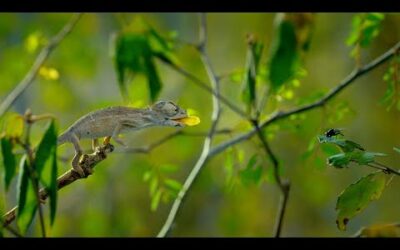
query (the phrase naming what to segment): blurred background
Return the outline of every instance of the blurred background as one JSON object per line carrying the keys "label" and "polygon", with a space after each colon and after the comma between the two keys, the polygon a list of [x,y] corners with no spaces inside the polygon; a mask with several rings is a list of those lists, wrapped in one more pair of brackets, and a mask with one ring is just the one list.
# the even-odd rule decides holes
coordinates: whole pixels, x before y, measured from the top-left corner
{"label": "blurred background", "polygon": [[[381,223],[399,222],[400,181],[395,177],[380,199],[371,203],[366,210],[349,222],[347,232],[337,230],[335,206],[337,197],[347,186],[373,170],[357,166],[341,170],[325,165],[327,154],[319,147],[316,137],[330,127],[344,128],[345,137],[362,144],[369,151],[388,153],[380,161],[395,168],[400,168],[400,156],[391,148],[400,146],[400,113],[395,107],[387,111],[385,105],[379,104],[388,86],[381,78],[388,67],[387,63],[362,77],[332,100],[328,105],[282,121],[269,127],[266,131],[270,144],[280,161],[283,175],[291,180],[292,186],[281,236],[298,236],[333,237],[354,235],[361,227]],[[151,13],[97,14],[83,14],[75,28],[54,51],[44,65],[52,74],[41,73],[13,106],[10,112],[24,113],[30,107],[34,114],[50,113],[56,116],[60,133],[81,116],[93,110],[114,105],[127,105],[145,107],[151,104],[145,76],[138,75],[128,85],[129,103],[124,102],[120,92],[113,57],[113,35],[121,31],[123,22],[133,23],[143,19],[160,34],[177,38],[174,50],[181,66],[204,81],[209,82],[197,51],[187,43],[198,43],[199,17],[194,13]],[[156,205],[150,191],[151,176],[156,175],[159,180],[168,178],[183,183],[201,153],[204,136],[176,136],[147,154],[124,153],[120,145],[116,144],[116,151],[96,167],[94,175],[70,185],[59,192],[57,215],[54,226],[47,229],[51,236],[155,236],[165,221],[174,197],[173,190]],[[172,236],[272,236],[279,203],[279,191],[271,176],[271,164],[261,148],[258,139],[254,137],[214,157],[207,163],[186,199],[173,231]],[[315,14],[315,26],[309,50],[304,57],[304,75],[298,87],[292,89],[293,96],[287,95],[268,102],[263,118],[276,109],[286,110],[312,100],[336,85],[353,70],[355,63],[349,55],[351,49],[345,42],[350,33],[353,13],[339,14]],[[227,14],[212,13],[207,15],[208,31],[207,51],[217,74],[226,76],[221,79],[221,92],[232,102],[245,109],[241,96],[242,83],[233,77],[245,67],[247,47],[246,35],[252,32],[264,45],[262,63],[266,62],[274,33],[274,14]],[[72,15],[49,13],[11,14],[1,13],[0,18],[0,100],[4,99],[23,78],[46,41],[61,29]],[[177,102],[182,108],[190,108],[202,121],[198,126],[184,128],[188,133],[207,132],[210,125],[212,105],[211,95],[163,63],[156,61],[156,66],[164,86],[158,98]],[[382,24],[381,32],[368,49],[362,50],[361,62],[366,63],[383,53],[400,40],[400,14],[387,14]],[[249,129],[249,124],[224,105],[218,129],[232,129],[231,133],[216,135],[213,146]],[[123,135],[130,148],[146,146],[175,131],[175,128],[159,128],[155,127]],[[240,174],[253,154],[257,154],[257,162],[262,168],[262,180],[256,183],[244,181]],[[15,192],[16,178],[14,178],[11,190],[5,194],[2,184],[2,210],[8,210],[16,204]],[[47,123],[39,122],[33,127],[32,141],[38,144]],[[58,155],[72,159],[73,147],[69,144],[59,147]],[[36,237],[41,234],[36,218],[28,234]],[[62,173],[69,169],[69,162],[60,161],[58,173]],[[83,141],[84,148],[90,150],[90,141]],[[259,85],[259,94],[266,87]]]}

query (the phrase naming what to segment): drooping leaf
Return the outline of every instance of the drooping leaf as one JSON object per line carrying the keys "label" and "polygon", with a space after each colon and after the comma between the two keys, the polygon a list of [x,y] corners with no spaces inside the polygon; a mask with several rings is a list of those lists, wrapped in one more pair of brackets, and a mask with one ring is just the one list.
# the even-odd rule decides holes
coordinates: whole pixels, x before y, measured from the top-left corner
{"label": "drooping leaf", "polygon": [[381,153],[372,152],[358,151],[352,151],[350,152],[342,153],[331,156],[328,159],[328,164],[337,168],[342,168],[347,167],[350,162],[354,162],[359,164],[360,165],[365,165],[371,163],[375,161],[375,156],[385,156],[385,154]]}
{"label": "drooping leaf", "polygon": [[363,177],[355,183],[347,187],[338,198],[336,206],[337,213],[337,217],[336,221],[337,225],[340,230],[346,230],[346,226],[351,218],[355,216],[365,209],[370,202],[379,198],[385,188],[386,180],[385,176],[381,173],[373,173]]}
{"label": "drooping leaf", "polygon": [[261,182],[262,176],[262,167],[259,165],[256,166],[257,160],[257,155],[253,155],[249,160],[247,165],[245,169],[239,171],[239,176],[242,183],[246,186],[248,186],[252,184],[257,184],[258,186]]}
{"label": "drooping leaf", "polygon": [[4,181],[5,189],[8,190],[10,184],[13,177],[14,177],[16,170],[16,160],[14,155],[12,151],[12,144],[10,139],[5,137],[1,138],[1,147],[3,159],[4,169],[5,167],[4,177]]}
{"label": "drooping leaf", "polygon": [[10,114],[5,118],[4,127],[5,136],[9,138],[19,138],[22,136],[24,127],[24,120],[22,115],[15,113],[11,114]]}
{"label": "drooping leaf", "polygon": [[400,149],[396,147],[393,147],[393,150],[400,154]]}
{"label": "drooping leaf", "polygon": [[164,164],[159,167],[159,168],[161,172],[166,174],[169,173],[173,173],[179,170],[179,167],[176,165],[168,164]]}
{"label": "drooping leaf", "polygon": [[52,163],[51,174],[51,180],[50,185],[48,188],[49,192],[50,204],[50,225],[53,225],[56,217],[57,203],[57,192],[58,188],[57,183],[57,152],[55,148],[53,151]]}
{"label": "drooping leaf", "polygon": [[294,25],[288,20],[278,15],[276,30],[271,50],[271,56],[269,66],[269,79],[271,83],[272,91],[276,92],[279,88],[293,76],[295,72],[297,60],[298,58],[297,43]]}
{"label": "drooping leaf", "polygon": [[124,98],[127,98],[126,84],[127,76],[128,74],[133,75],[140,73],[145,75],[147,78],[151,101],[155,101],[162,87],[162,84],[154,62],[154,57],[157,57],[166,62],[173,63],[174,60],[168,44],[152,29],[150,31],[137,33],[131,32],[126,32],[119,35],[116,40],[115,47],[115,62],[118,78],[119,87]]}
{"label": "drooping leaf", "polygon": [[258,69],[261,56],[263,48],[263,44],[257,41],[251,34],[248,39],[248,50],[247,54],[244,79],[243,83],[242,98],[244,102],[248,105],[249,109],[255,108],[256,96],[256,81],[258,73]]}
{"label": "drooping leaf", "polygon": [[325,135],[319,135],[318,137],[318,141],[321,143],[331,143],[339,147],[340,147],[343,152],[351,152],[357,149],[360,150],[364,151],[365,149],[359,144],[355,142],[345,139],[334,136],[329,137]]}
{"label": "drooping leaf", "polygon": [[143,58],[144,62],[145,70],[147,77],[148,81],[148,85],[150,92],[150,97],[152,102],[156,101],[159,93],[160,92],[162,88],[162,84],[157,71],[152,57],[151,56],[147,56]]}
{"label": "drooping leaf", "polygon": [[164,180],[164,185],[169,189],[175,193],[177,194],[181,189],[182,188],[182,184],[175,180],[168,178]]}
{"label": "drooping leaf", "polygon": [[140,73],[144,73],[145,69],[144,62],[143,64],[144,57],[149,57],[151,54],[151,52],[146,36],[142,34],[130,33],[121,33],[117,38],[115,44],[115,64],[118,78],[118,82],[121,93],[124,98],[127,99],[126,81],[128,73],[133,74]]}
{"label": "drooping leaf", "polygon": [[163,193],[162,189],[158,189],[153,197],[152,196],[151,203],[151,211],[156,211],[158,207],[159,203],[161,199],[161,197]]}
{"label": "drooping leaf", "polygon": [[35,168],[40,180],[47,186],[49,186],[52,181],[51,179],[51,175],[43,176],[42,178],[42,172],[44,168],[46,163],[51,157],[53,152],[57,146],[57,134],[56,127],[53,119],[48,125],[44,135],[38,147],[35,160]]}
{"label": "drooping leaf", "polygon": [[349,154],[343,153],[339,153],[341,154],[338,154],[328,157],[327,162],[328,160],[328,164],[337,168],[343,168],[348,166],[348,165],[351,161],[351,155]]}
{"label": "drooping leaf", "polygon": [[380,99],[380,104],[386,106],[386,110],[389,111],[396,103],[397,101],[397,109],[400,110],[398,104],[399,106],[400,98],[400,91],[399,93],[400,79],[399,77],[400,73],[400,56],[396,55],[392,60],[390,64],[383,77],[383,80],[387,83],[387,87],[384,96]]}
{"label": "drooping leaf", "polygon": [[34,190],[32,181],[30,175],[28,163],[26,159],[26,154],[21,159],[19,173],[17,195],[18,204],[17,217],[17,224],[24,235],[32,222],[37,208],[37,203],[36,196]]}
{"label": "drooping leaf", "polygon": [[153,178],[151,178],[150,183],[150,187],[149,192],[150,190],[150,196],[153,197],[158,187],[158,181],[159,183],[157,176],[153,176]]}
{"label": "drooping leaf", "polygon": [[358,14],[353,17],[352,28],[349,36],[346,41],[347,46],[355,46],[351,53],[351,57],[359,57],[357,50],[357,46],[364,48],[369,46],[375,37],[379,35],[381,23],[385,17],[384,14],[378,13],[361,13],[363,14]]}

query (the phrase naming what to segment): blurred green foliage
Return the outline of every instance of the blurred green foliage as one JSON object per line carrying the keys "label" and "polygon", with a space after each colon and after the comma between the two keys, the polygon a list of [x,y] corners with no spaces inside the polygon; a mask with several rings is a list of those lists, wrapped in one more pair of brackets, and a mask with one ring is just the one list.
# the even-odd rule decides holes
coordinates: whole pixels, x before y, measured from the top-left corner
{"label": "blurred green foliage", "polygon": [[[212,109],[211,96],[174,70],[170,65],[178,65],[206,82],[208,78],[197,52],[191,45],[198,42],[198,16],[191,13],[115,13],[85,14],[70,35],[56,48],[40,71],[36,80],[18,100],[6,116],[0,118],[1,127],[7,136],[2,138],[1,182],[11,180],[7,193],[5,183],[1,183],[0,211],[7,211],[23,200],[19,193],[30,185],[24,173],[25,158],[14,147],[15,161],[21,165],[15,172],[20,178],[9,179],[12,168],[6,138],[22,136],[25,127],[20,115],[29,107],[35,114],[51,113],[56,117],[60,133],[81,116],[93,110],[113,105],[127,105],[144,107],[159,99],[173,100],[183,107],[195,110],[202,121],[198,126],[185,128],[187,132],[206,133],[210,125]],[[400,40],[400,14],[364,14],[365,21],[351,21],[357,17],[351,14],[302,14],[295,16],[286,15],[279,24],[275,14],[207,14],[208,32],[207,50],[213,66],[221,78],[221,93],[237,106],[243,105],[243,93],[263,111],[260,117],[264,119],[277,109],[285,110],[317,100],[354,69],[354,62],[347,56],[361,40],[366,52],[359,60],[364,63],[380,55]],[[398,84],[389,82],[398,67],[382,80],[385,72],[394,66],[384,64],[361,78],[322,108],[291,116],[272,125],[263,131],[280,162],[280,174],[291,179],[292,185],[282,236],[350,236],[362,228],[373,224],[397,222],[400,183],[395,177],[378,202],[372,203],[348,225],[345,233],[336,229],[335,201],[339,193],[371,170],[351,168],[343,171],[325,166],[327,157],[340,152],[333,145],[319,144],[316,137],[330,127],[346,127],[346,134],[366,148],[379,152],[393,152],[381,160],[386,164],[398,168],[400,156],[391,149],[400,145],[398,110],[377,105],[383,95],[391,103]],[[46,217],[46,230],[50,236],[152,236],[157,234],[165,220],[172,201],[197,159],[205,137],[183,135],[174,138],[145,154],[124,154],[119,146],[97,167],[93,175],[58,192],[56,220],[52,227]],[[177,236],[272,236],[279,199],[279,192],[273,178],[273,167],[255,137],[223,152],[209,161],[188,195],[173,232]],[[25,75],[41,48],[69,19],[72,14],[42,13],[1,13],[0,21],[0,100],[4,99]],[[233,128],[232,133],[216,135],[213,146],[251,128],[247,122],[223,105],[223,112],[218,128]],[[130,147],[146,146],[173,132],[175,128],[150,128],[124,135]],[[57,172],[62,173],[69,169],[74,147],[67,144],[49,154],[44,172],[57,166],[50,160],[58,157]],[[31,144],[38,147],[49,127],[39,122],[31,127]],[[40,224],[36,216],[27,232],[27,236],[40,236]],[[31,210],[17,221],[22,230],[28,227]],[[248,46],[247,33],[257,37],[254,47]],[[91,142],[83,140],[82,145],[89,152]],[[121,98],[121,85],[125,88],[127,100]],[[50,206],[44,205],[44,212],[50,214]],[[354,41],[346,46],[349,33]],[[244,59],[253,57],[252,66]],[[256,75],[251,67],[258,64]],[[272,86],[276,92],[266,92]],[[134,73],[134,79],[125,76]]]}

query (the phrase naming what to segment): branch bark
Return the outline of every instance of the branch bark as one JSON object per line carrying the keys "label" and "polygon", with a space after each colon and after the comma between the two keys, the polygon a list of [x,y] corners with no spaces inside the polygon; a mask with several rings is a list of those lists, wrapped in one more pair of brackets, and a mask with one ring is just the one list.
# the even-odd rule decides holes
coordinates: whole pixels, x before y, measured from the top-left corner
{"label": "branch bark", "polygon": [[32,66],[23,79],[4,100],[0,105],[0,117],[4,115],[4,114],[13,104],[17,99],[27,88],[33,82],[36,77],[39,70],[45,62],[52,52],[61,42],[73,29],[80,18],[83,14],[75,14],[61,30],[54,37],[50,39],[49,43],[43,48],[36,58],[36,59]]}

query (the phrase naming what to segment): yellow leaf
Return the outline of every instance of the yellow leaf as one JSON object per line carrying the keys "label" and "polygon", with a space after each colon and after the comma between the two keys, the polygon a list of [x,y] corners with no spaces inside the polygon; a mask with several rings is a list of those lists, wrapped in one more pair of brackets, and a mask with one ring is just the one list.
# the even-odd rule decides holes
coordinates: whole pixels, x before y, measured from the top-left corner
{"label": "yellow leaf", "polygon": [[58,80],[59,78],[59,73],[55,68],[47,67],[43,67],[45,66],[41,67],[39,71],[39,75],[40,75],[47,80]]}
{"label": "yellow leaf", "polygon": [[294,96],[294,92],[291,90],[286,90],[283,94],[284,98],[288,100],[291,100]]}
{"label": "yellow leaf", "polygon": [[188,126],[194,126],[200,123],[200,118],[196,116],[191,116],[187,117],[178,119],[175,119],[175,120],[180,122]]}
{"label": "yellow leaf", "polygon": [[25,48],[28,52],[29,53],[34,53],[36,51],[40,44],[40,33],[36,32],[34,32],[27,37],[25,41]]}
{"label": "yellow leaf", "polygon": [[8,116],[5,121],[5,126],[4,128],[5,136],[12,138],[17,138],[22,136],[23,132],[24,125],[24,121],[23,117],[19,114],[13,114],[9,116]]}

